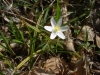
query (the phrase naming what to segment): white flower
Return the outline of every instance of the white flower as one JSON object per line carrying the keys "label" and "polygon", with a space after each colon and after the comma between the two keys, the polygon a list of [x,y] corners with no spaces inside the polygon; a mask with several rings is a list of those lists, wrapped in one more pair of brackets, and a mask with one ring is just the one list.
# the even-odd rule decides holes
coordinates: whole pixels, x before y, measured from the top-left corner
{"label": "white flower", "polygon": [[69,26],[63,26],[61,27],[62,22],[62,18],[61,17],[57,23],[56,23],[53,17],[52,17],[50,21],[52,26],[44,26],[44,30],[45,29],[50,32],[51,32],[50,39],[54,39],[57,35],[58,36],[62,39],[65,39],[65,35],[61,32],[63,32],[69,29]]}

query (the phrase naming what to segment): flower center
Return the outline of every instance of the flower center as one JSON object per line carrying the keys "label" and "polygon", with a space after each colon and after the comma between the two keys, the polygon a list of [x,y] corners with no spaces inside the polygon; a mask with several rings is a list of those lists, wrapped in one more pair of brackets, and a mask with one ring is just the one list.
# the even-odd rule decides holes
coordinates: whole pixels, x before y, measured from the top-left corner
{"label": "flower center", "polygon": [[54,28],[54,32],[58,32],[60,30],[60,26],[55,26]]}

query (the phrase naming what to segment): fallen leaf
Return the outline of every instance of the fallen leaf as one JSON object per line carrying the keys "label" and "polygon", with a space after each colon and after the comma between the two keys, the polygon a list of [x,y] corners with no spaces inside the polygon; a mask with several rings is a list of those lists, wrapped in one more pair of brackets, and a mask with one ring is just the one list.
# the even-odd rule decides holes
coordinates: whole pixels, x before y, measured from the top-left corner
{"label": "fallen leaf", "polygon": [[67,63],[62,59],[58,57],[53,57],[49,59],[48,59],[44,65],[44,69],[46,72],[50,72],[54,73],[58,75],[59,74],[60,75],[64,75],[66,73],[67,75],[68,69],[69,71]]}
{"label": "fallen leaf", "polygon": [[68,39],[70,40],[66,41],[66,49],[71,51],[76,52],[74,46],[73,42],[74,44],[73,39]]}
{"label": "fallen leaf", "polygon": [[69,30],[65,32],[66,39],[65,40],[65,49],[71,51],[76,52],[74,46],[74,42],[72,38],[71,40],[72,34],[70,28]]}
{"label": "fallen leaf", "polygon": [[18,75],[56,75],[54,74],[49,72],[45,72],[44,69],[42,69],[38,67],[37,68],[33,68],[32,70],[19,73]]}
{"label": "fallen leaf", "polygon": [[99,49],[100,47],[100,38],[97,34],[96,37],[96,43],[98,47]]}
{"label": "fallen leaf", "polygon": [[[95,35],[93,31],[93,28],[92,28],[88,26],[84,26],[81,31],[80,34],[76,37],[79,39],[84,41],[86,38],[86,30],[88,34],[88,41],[94,41],[94,39],[93,39]],[[80,27],[79,29],[81,29]]]}

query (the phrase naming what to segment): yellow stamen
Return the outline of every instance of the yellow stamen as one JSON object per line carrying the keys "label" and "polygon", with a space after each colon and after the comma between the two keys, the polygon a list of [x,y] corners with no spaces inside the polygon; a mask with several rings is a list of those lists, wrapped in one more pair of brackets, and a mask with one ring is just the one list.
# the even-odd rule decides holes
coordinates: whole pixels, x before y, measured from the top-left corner
{"label": "yellow stamen", "polygon": [[56,32],[60,30],[60,26],[55,26],[54,28],[54,32]]}

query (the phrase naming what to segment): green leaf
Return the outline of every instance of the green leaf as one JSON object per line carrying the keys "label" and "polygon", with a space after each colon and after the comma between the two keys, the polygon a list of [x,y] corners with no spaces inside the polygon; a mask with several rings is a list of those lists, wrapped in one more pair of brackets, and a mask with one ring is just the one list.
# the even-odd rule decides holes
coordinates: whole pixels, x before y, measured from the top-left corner
{"label": "green leaf", "polygon": [[12,42],[18,43],[22,43],[23,42],[17,39],[13,39]]}
{"label": "green leaf", "polygon": [[8,64],[11,69],[15,69],[14,68],[10,61],[0,52],[0,57],[2,57],[7,64]]}
{"label": "green leaf", "polygon": [[15,54],[11,48],[10,49],[9,41],[3,34],[0,30],[0,33],[3,40],[6,45],[6,49],[11,55],[14,54]]}
{"label": "green leaf", "polygon": [[6,75],[4,73],[0,71],[0,75]]}
{"label": "green leaf", "polygon": [[57,4],[56,15],[56,20],[57,22],[60,18],[61,14],[61,12],[59,4],[59,0],[57,0]]}
{"label": "green leaf", "polygon": [[48,13],[50,8],[49,6],[46,10],[43,21],[42,25],[43,27],[47,19]]}

